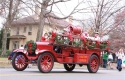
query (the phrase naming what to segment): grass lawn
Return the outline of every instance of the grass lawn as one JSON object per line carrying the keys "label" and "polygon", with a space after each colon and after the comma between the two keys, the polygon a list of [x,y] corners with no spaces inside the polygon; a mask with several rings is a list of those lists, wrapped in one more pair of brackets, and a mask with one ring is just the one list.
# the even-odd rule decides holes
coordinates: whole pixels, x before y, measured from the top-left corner
{"label": "grass lawn", "polygon": [[3,61],[8,61],[8,58],[1,58],[0,56],[0,62]]}
{"label": "grass lawn", "polygon": [[8,58],[1,58],[0,56],[0,67],[7,67],[11,66],[10,61],[8,61]]}

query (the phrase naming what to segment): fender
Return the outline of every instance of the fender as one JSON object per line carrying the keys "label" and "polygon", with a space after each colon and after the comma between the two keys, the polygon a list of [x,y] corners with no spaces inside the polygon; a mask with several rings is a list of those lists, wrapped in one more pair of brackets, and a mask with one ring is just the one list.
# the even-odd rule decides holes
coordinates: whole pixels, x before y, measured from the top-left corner
{"label": "fender", "polygon": [[37,58],[38,57],[40,57],[38,56],[44,53],[44,52],[48,52],[52,54],[51,55],[55,58],[53,59],[57,61],[56,54],[54,51],[46,49],[47,50],[38,50]]}
{"label": "fender", "polygon": [[17,49],[13,50],[10,54],[9,53],[8,60],[12,60],[12,58],[14,55],[15,54],[19,52],[23,53],[24,55],[24,49]]}
{"label": "fender", "polygon": [[55,52],[45,49],[47,50],[38,50],[38,54],[40,54],[46,52],[54,53]]}

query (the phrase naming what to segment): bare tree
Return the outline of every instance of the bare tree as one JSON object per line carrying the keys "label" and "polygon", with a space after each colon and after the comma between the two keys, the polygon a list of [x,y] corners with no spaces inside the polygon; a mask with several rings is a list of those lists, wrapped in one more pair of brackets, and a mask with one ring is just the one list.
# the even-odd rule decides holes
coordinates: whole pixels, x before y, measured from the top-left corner
{"label": "bare tree", "polygon": [[[73,11],[68,15],[61,18],[51,15],[48,14],[51,13],[53,10],[52,11],[53,5],[63,2],[72,1],[70,0],[42,0],[42,2],[41,2],[38,0],[37,0],[34,2],[38,1],[36,2],[39,3],[41,5],[40,9],[41,7],[40,16],[40,20],[37,34],[37,38],[36,41],[40,41],[41,37],[43,33],[44,24],[45,22],[45,18],[50,17],[54,18],[55,19],[65,19],[69,17],[71,15],[78,12],[80,10],[76,10],[78,7],[82,2],[79,2],[77,6],[76,4],[76,7],[74,7]],[[47,11],[48,6],[49,7],[51,8],[50,11]],[[59,8],[58,7],[58,9],[59,9]]]}
{"label": "bare tree", "polygon": [[114,23],[115,24],[119,24],[115,26],[114,29],[112,29],[110,33],[110,38],[111,36],[110,40],[109,40],[112,45],[111,46],[112,49],[118,51],[121,47],[125,47],[125,36],[124,38],[125,34],[125,15],[124,17],[125,13],[125,10],[124,10],[120,12],[116,15],[116,16],[114,20],[115,20]]}
{"label": "bare tree", "polygon": [[4,9],[4,7],[3,0],[1,0],[0,3],[0,15],[1,15]]}
{"label": "bare tree", "polygon": [[100,34],[100,36],[102,36],[109,33],[109,31],[113,29],[114,27],[114,17],[116,14],[116,13],[125,8],[125,5],[122,6],[118,4],[124,0],[96,0],[95,3],[97,4],[94,4],[94,2],[90,0],[85,0],[88,2],[86,2],[89,6],[90,11],[91,9],[92,14],[91,14],[92,16],[89,21],[87,25],[90,30],[91,28],[91,31],[95,32],[99,32]]}
{"label": "bare tree", "polygon": [[17,1],[11,0],[7,1],[9,0],[4,0],[3,3],[5,5],[6,9],[8,9],[7,13],[8,12],[7,14],[6,21],[4,25],[4,33],[3,38],[2,42],[3,40],[2,47],[2,51],[1,56],[2,56],[6,53],[6,49],[7,35],[8,31],[11,26],[11,22],[13,21],[16,14],[17,13],[20,2],[20,0],[15,0]]}

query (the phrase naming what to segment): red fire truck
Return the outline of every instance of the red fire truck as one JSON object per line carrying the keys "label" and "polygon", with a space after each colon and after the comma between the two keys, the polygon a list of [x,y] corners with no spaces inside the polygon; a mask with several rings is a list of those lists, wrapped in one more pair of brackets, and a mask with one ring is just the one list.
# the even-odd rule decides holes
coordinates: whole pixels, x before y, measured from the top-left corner
{"label": "red fire truck", "polygon": [[79,27],[76,27],[71,25],[69,26],[68,27],[69,31],[65,33],[61,34],[55,33],[57,32],[52,32],[50,37],[49,40],[44,40],[39,42],[29,41],[26,44],[26,48],[22,49],[19,49],[15,50],[15,53],[12,59],[12,65],[14,69],[18,71],[22,71],[26,69],[28,65],[29,64],[33,61],[35,61],[40,72],[45,73],[47,73],[51,71],[54,65],[54,62],[59,62],[57,63],[63,64],[64,68],[68,71],[71,71],[76,67],[74,66],[79,65],[81,68],[83,65],[87,65],[87,68],[90,73],[95,73],[98,71],[100,63],[101,63],[101,51],[106,48],[107,42],[101,42],[89,40],[84,37],[81,35],[82,31],[83,30]]}

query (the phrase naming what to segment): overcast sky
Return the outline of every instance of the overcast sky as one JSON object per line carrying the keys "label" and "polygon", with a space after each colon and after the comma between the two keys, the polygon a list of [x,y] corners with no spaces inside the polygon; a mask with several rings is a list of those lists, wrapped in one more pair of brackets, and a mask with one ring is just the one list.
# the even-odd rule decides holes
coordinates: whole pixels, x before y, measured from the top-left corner
{"label": "overcast sky", "polygon": [[[75,6],[76,7],[78,4],[79,3],[82,1],[85,1],[83,0],[71,0],[71,1],[59,3],[53,6],[53,11],[57,16],[62,17],[69,15],[73,10]],[[74,19],[75,18],[80,19],[87,17],[83,15],[85,14],[83,14],[76,13],[72,15]],[[85,8],[87,5],[86,4],[82,2],[78,7],[77,9]],[[2,27],[3,20],[0,16],[0,27]],[[48,7],[48,9],[49,9],[49,8]],[[58,8],[59,8],[59,9],[58,10]],[[87,14],[88,14],[88,13],[87,12]]]}
{"label": "overcast sky", "polygon": [[[72,1],[69,1],[64,3],[58,3],[58,4],[56,4],[56,6],[53,6],[53,11],[54,11],[54,13],[55,13],[61,17],[63,17],[63,15],[66,16],[69,15],[72,12],[75,6],[76,7],[79,3],[81,4],[77,7],[77,9],[82,9],[82,8],[86,8],[88,5],[85,3],[85,0],[72,0]],[[82,14],[77,13],[73,14],[73,15],[75,18],[81,19],[83,17],[83,13]],[[82,11],[86,12],[87,10],[82,10]],[[63,15],[62,14],[60,14],[60,11],[63,13]],[[58,8],[61,10],[59,11]],[[57,7],[59,7],[57,8]],[[80,2],[81,2],[81,3]],[[88,13],[87,13],[88,14]],[[78,14],[79,14],[79,15]]]}

